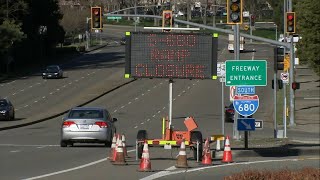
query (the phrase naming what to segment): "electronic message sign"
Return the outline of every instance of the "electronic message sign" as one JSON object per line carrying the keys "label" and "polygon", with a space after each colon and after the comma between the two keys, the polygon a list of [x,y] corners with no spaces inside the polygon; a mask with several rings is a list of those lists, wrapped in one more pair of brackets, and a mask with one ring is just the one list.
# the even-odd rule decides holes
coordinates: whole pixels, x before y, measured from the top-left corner
{"label": "electronic message sign", "polygon": [[153,32],[126,32],[126,61],[125,78],[157,78],[180,79],[217,79],[217,50],[218,34],[188,33]]}

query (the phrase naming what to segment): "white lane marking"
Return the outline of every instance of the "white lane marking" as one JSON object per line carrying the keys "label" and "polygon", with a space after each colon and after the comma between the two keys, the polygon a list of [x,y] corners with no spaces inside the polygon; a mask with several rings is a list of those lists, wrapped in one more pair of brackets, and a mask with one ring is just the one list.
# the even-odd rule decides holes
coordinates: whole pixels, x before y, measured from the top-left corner
{"label": "white lane marking", "polygon": [[193,84],[193,86],[195,85],[197,84]]}
{"label": "white lane marking", "polygon": [[80,80],[75,80],[75,82],[78,82]]}
{"label": "white lane marking", "polygon": [[172,100],[175,101],[177,99],[175,98]]}
{"label": "white lane marking", "polygon": [[150,121],[150,119],[147,119],[147,121]]}
{"label": "white lane marking", "polygon": [[11,94],[13,95],[17,94],[15,93]]}
{"label": "white lane marking", "polygon": [[65,85],[61,87],[65,88],[67,86]]}
{"label": "white lane marking", "polygon": [[20,152],[20,150],[11,150],[13,151],[9,151],[12,153]]}
{"label": "white lane marking", "polygon": [[139,123],[143,125],[145,123],[143,122]]}
{"label": "white lane marking", "polygon": [[135,100],[136,100],[140,99],[136,97]]}
{"label": "white lane marking", "polygon": [[168,171],[169,168],[173,168],[175,166],[170,167],[164,171],[161,171],[157,173],[146,177],[139,180],[151,180],[166,176],[172,175],[175,174],[185,173],[189,172],[200,171],[206,169],[216,168],[228,166],[245,165],[252,164],[263,163],[274,162],[291,161],[297,161],[300,159],[283,159],[281,160],[274,160],[256,161],[250,162],[236,163],[226,164],[211,166],[202,167],[189,170],[183,170],[172,172]]}
{"label": "white lane marking", "polygon": [[40,146],[36,148],[38,148],[39,149],[47,147],[45,146]]}
{"label": "white lane marking", "polygon": [[[38,176],[27,178],[22,180],[31,180],[43,178],[55,175],[64,173],[80,169],[84,168],[100,163],[108,160],[108,158],[105,158],[89,163],[83,165],[68,169],[60,171],[58,171],[51,173]],[[126,152],[133,152],[136,150],[129,150]]]}
{"label": "white lane marking", "polygon": [[48,93],[51,95],[54,93],[52,92]]}
{"label": "white lane marking", "polygon": [[158,87],[156,86],[152,87],[154,88]]}
{"label": "white lane marking", "polygon": [[121,106],[121,109],[125,107],[126,106]]}
{"label": "white lane marking", "polygon": [[58,91],[60,91],[60,89],[55,89]]}
{"label": "white lane marking", "polygon": [[86,75],[89,76],[91,74],[89,73]]}
{"label": "white lane marking", "polygon": [[144,94],[141,95],[144,96]]}
{"label": "white lane marking", "polygon": [[128,102],[128,104],[131,104],[133,102]]}
{"label": "white lane marking", "polygon": [[23,92],[25,90],[23,89],[19,91]]}
{"label": "white lane marking", "polygon": [[158,115],[160,112],[162,111],[158,111]]}
{"label": "white lane marking", "polygon": [[182,93],[185,93],[186,91],[184,89]]}
{"label": "white lane marking", "polygon": [[20,108],[16,108],[15,111],[18,111],[19,109]]}
{"label": "white lane marking", "polygon": [[180,95],[182,94],[178,94],[178,97],[182,96]]}
{"label": "white lane marking", "polygon": [[139,127],[137,126],[134,127],[135,129]]}
{"label": "white lane marking", "polygon": [[117,112],[117,110],[114,110],[114,112]]}
{"label": "white lane marking", "polygon": [[30,105],[26,105],[23,107],[28,107]]}
{"label": "white lane marking", "polygon": [[43,99],[47,97],[45,96],[42,97]]}
{"label": "white lane marking", "polygon": [[156,115],[151,116],[154,118]]}
{"label": "white lane marking", "polygon": [[34,86],[29,86],[29,88],[32,88]]}
{"label": "white lane marking", "polygon": [[166,107],[163,107],[164,110]]}
{"label": "white lane marking", "polygon": [[162,85],[164,83],[161,82],[160,84]]}
{"label": "white lane marking", "polygon": [[39,102],[37,101],[37,100],[33,102],[35,103]]}
{"label": "white lane marking", "polygon": [[69,82],[70,86],[72,83],[73,82]]}
{"label": "white lane marking", "polygon": [[81,78],[83,79],[86,78],[82,76]]}
{"label": "white lane marking", "polygon": [[192,87],[188,86],[187,89],[190,89]]}
{"label": "white lane marking", "polygon": [[147,91],[150,92],[152,90],[148,89]]}
{"label": "white lane marking", "polygon": [[168,172],[173,171],[177,169],[175,166],[172,166],[168,168],[163,171],[161,171],[152,175],[146,177],[139,180],[147,180],[156,179],[157,177],[161,177],[166,175]]}

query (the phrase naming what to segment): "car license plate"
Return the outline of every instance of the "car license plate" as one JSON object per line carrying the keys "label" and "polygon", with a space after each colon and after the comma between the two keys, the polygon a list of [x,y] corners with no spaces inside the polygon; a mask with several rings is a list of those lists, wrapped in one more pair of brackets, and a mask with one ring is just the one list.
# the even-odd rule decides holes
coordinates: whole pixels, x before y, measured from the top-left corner
{"label": "car license plate", "polygon": [[80,125],[79,128],[82,129],[89,129],[89,125],[85,125],[87,124],[83,125]]}
{"label": "car license plate", "polygon": [[48,77],[51,77],[53,75],[48,75]]}

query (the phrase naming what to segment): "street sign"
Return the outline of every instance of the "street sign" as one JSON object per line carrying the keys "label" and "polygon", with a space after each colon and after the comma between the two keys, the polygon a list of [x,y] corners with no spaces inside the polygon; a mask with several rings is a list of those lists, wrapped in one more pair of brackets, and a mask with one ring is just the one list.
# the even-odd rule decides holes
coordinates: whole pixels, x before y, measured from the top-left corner
{"label": "street sign", "polygon": [[245,85],[260,86],[266,86],[267,84],[267,61],[265,60],[228,60],[224,63],[226,63],[226,86],[241,86]]}
{"label": "street sign", "polygon": [[289,83],[289,73],[281,73],[281,79],[283,82],[284,83]]}
{"label": "street sign", "polygon": [[288,54],[286,54],[284,60],[284,71],[288,71],[290,67],[290,55]]}
{"label": "street sign", "polygon": [[225,77],[220,77],[219,80],[219,82],[224,83],[225,81]]}
{"label": "street sign", "polygon": [[243,116],[250,116],[256,112],[259,106],[259,99],[258,95],[248,96],[250,95],[239,96],[241,95],[235,95],[234,97],[233,104],[235,109],[237,113]]}
{"label": "street sign", "polygon": [[231,103],[232,102],[233,102],[236,91],[236,87],[234,86],[230,86],[229,90],[230,88],[229,98]]}
{"label": "street sign", "polygon": [[122,17],[120,16],[108,16],[107,19],[115,20],[118,19],[122,19]]}
{"label": "street sign", "polygon": [[238,131],[255,131],[255,119],[253,118],[238,118],[237,121],[237,127]]}
{"label": "street sign", "polygon": [[255,93],[255,86],[237,86],[236,89],[237,94],[248,95],[254,95]]}
{"label": "street sign", "polygon": [[255,120],[255,128],[258,129],[263,129],[263,120]]}
{"label": "street sign", "polygon": [[217,62],[217,77],[225,77],[225,62]]}

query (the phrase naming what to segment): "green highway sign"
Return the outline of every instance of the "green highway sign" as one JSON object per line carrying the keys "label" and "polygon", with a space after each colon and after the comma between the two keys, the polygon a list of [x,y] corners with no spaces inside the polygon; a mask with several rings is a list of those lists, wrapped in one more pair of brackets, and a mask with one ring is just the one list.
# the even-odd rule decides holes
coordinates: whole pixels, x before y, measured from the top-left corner
{"label": "green highway sign", "polygon": [[118,19],[122,19],[122,17],[118,16],[107,16],[107,19],[115,20]]}
{"label": "green highway sign", "polygon": [[225,80],[226,86],[243,86],[247,85],[256,86],[266,86],[267,84],[267,61],[265,60],[226,60],[225,64],[226,72],[226,77],[225,75],[226,81]]}

